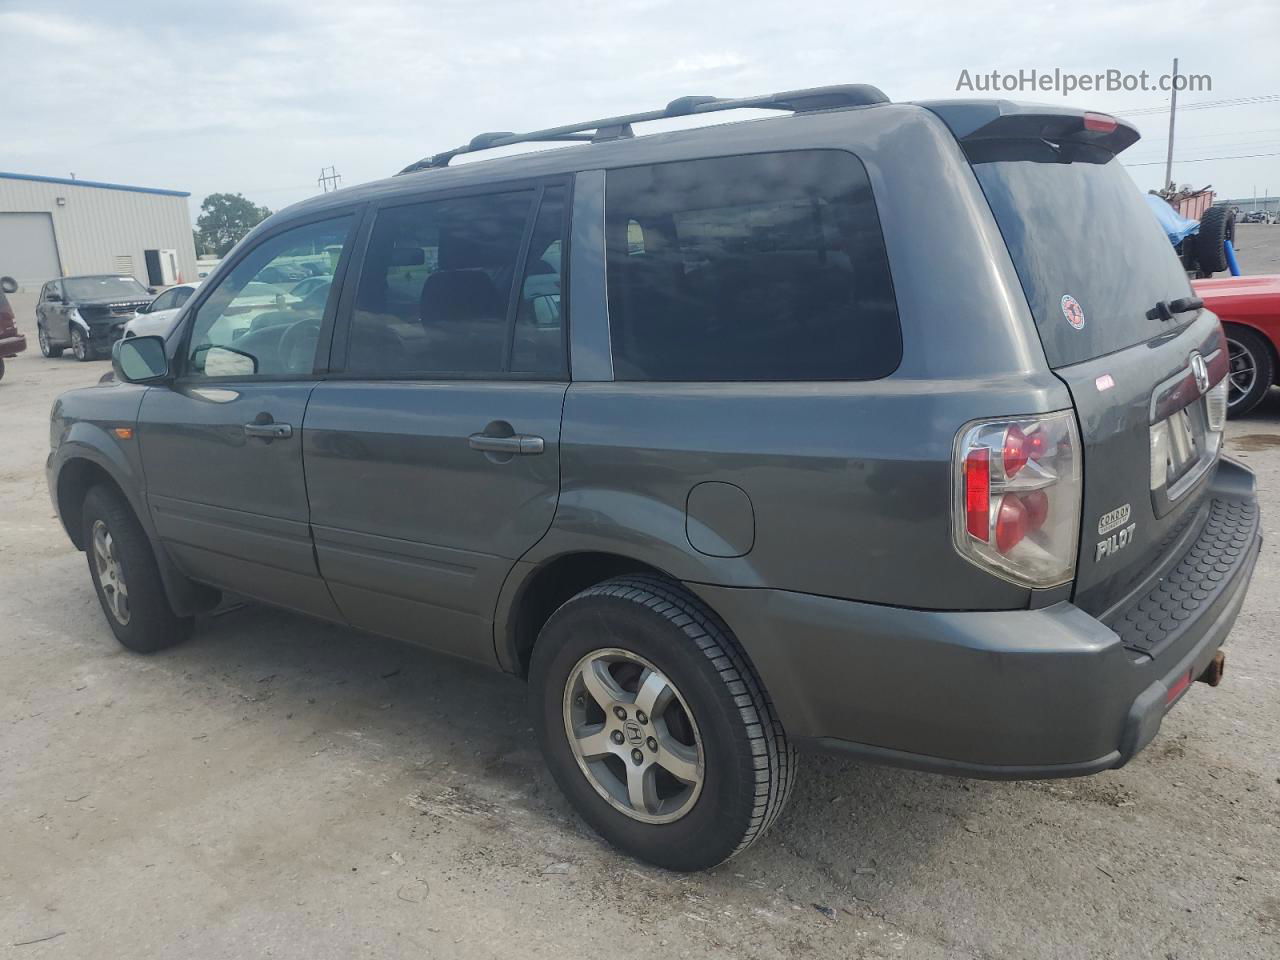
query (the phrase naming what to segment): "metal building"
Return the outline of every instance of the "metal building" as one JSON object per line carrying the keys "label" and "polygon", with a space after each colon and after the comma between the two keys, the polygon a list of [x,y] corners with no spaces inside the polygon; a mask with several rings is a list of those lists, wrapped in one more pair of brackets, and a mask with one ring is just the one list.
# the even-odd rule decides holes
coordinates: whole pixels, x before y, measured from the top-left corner
{"label": "metal building", "polygon": [[187,192],[72,179],[0,172],[0,275],[11,275],[29,292],[51,278],[85,274],[131,274],[146,286],[164,286],[196,279],[196,261]]}

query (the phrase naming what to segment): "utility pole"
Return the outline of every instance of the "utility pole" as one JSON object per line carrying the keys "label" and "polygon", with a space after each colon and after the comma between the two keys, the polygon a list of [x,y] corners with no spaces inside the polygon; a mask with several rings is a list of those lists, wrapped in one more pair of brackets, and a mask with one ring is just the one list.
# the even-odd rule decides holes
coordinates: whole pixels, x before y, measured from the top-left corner
{"label": "utility pole", "polygon": [[317,183],[322,189],[326,193],[339,188],[341,181],[341,175],[337,174],[335,166],[322,167]]}
{"label": "utility pole", "polygon": [[1166,167],[1166,184],[1169,189],[1173,188],[1172,168],[1174,145],[1174,138],[1177,92],[1178,59],[1174,57],[1172,71],[1172,88]]}

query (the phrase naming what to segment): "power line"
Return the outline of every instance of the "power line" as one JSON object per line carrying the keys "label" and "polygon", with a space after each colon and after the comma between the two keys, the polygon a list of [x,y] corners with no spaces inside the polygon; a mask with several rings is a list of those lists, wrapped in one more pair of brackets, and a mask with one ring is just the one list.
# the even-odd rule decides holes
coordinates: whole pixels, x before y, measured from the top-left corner
{"label": "power line", "polygon": [[[1280,156],[1280,152],[1266,153],[1187,159],[1181,159],[1177,161],[1179,164],[1242,159],[1260,158]],[[1136,163],[1123,163],[1122,165],[1128,167],[1139,167],[1165,164],[1164,160]]]}
{"label": "power line", "polygon": [[[1204,101],[1181,105],[1181,110],[1199,110],[1235,106],[1260,104],[1280,101],[1280,94],[1272,94],[1220,100],[1214,101]],[[1113,115],[1126,116],[1152,115],[1163,113],[1170,109],[1168,104],[1121,111],[1113,111]]]}

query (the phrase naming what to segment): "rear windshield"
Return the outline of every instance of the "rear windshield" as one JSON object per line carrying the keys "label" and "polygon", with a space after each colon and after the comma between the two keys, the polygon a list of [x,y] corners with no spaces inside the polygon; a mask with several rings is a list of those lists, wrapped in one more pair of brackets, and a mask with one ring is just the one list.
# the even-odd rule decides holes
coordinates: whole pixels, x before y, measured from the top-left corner
{"label": "rear windshield", "polygon": [[981,155],[970,154],[976,173],[1004,237],[1031,308],[1050,366],[1060,367],[1108,354],[1144,341],[1190,321],[1194,314],[1184,314],[1167,323],[1146,316],[1157,302],[1191,295],[1190,283],[1176,254],[1135,184],[1113,156],[1099,151],[1090,156],[1078,151],[1068,163],[1052,145],[1019,143],[983,146]]}
{"label": "rear windshield", "polygon": [[87,301],[98,300],[135,298],[145,298],[149,296],[147,289],[133,278],[101,276],[75,278],[64,280],[64,285],[70,299]]}

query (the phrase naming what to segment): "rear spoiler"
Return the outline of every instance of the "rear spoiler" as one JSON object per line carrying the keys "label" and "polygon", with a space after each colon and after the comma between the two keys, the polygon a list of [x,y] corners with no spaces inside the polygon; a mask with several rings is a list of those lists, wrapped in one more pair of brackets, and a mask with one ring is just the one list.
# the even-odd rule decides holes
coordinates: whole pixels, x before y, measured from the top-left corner
{"label": "rear spoiler", "polygon": [[961,143],[1000,140],[1035,140],[1056,143],[1070,142],[1095,146],[1117,155],[1138,140],[1140,135],[1136,128],[1127,122],[1108,115],[1071,108],[997,100],[948,100],[916,102],[920,106],[938,115]]}

